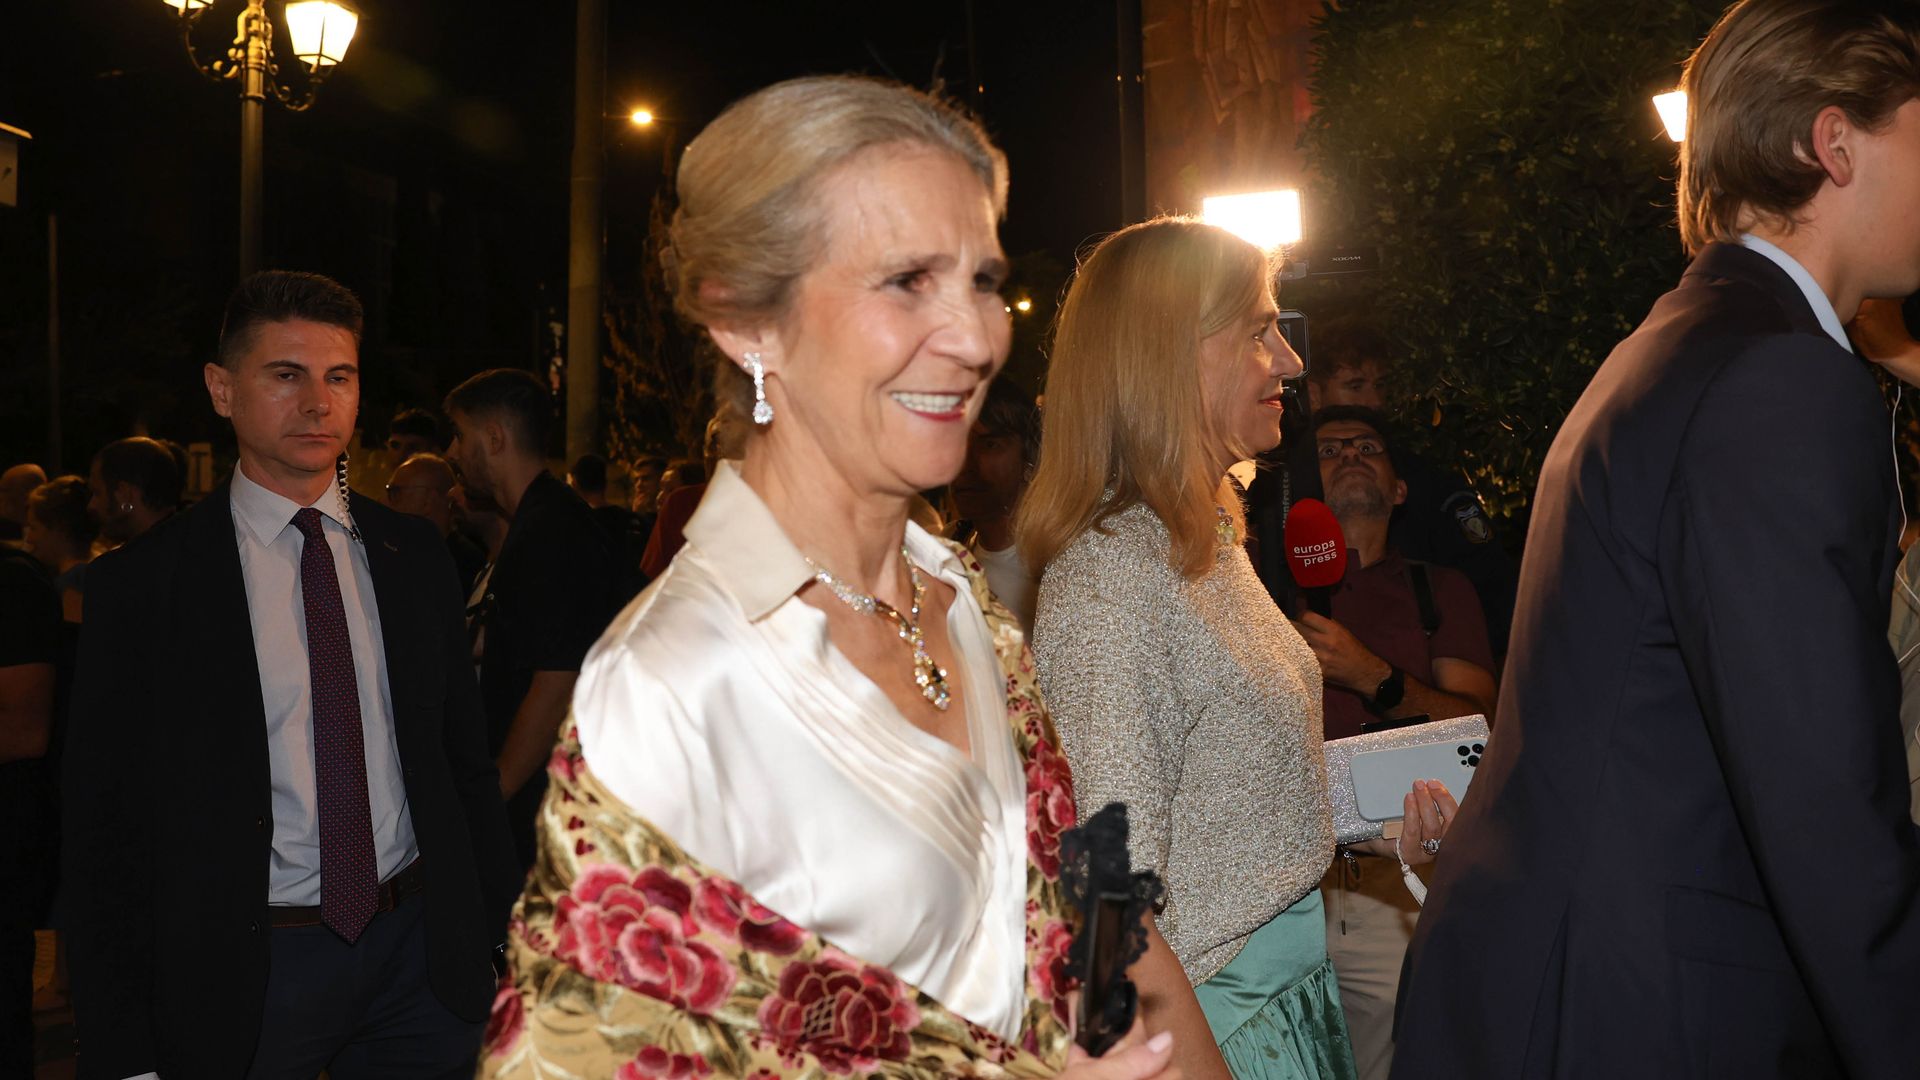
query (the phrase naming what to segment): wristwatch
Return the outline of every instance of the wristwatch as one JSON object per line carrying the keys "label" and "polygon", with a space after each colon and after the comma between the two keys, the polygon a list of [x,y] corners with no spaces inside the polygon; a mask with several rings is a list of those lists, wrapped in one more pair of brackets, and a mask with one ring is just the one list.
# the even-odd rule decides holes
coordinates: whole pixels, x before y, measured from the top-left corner
{"label": "wristwatch", "polygon": [[1367,709],[1376,714],[1382,714],[1398,706],[1403,699],[1405,690],[1404,673],[1396,666],[1390,665],[1390,672],[1379,684],[1371,698],[1367,703]]}

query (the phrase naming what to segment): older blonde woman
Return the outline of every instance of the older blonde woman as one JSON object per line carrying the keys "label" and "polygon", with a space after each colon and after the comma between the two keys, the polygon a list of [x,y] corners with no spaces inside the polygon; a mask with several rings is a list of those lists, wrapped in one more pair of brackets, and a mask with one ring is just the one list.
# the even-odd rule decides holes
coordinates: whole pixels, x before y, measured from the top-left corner
{"label": "older blonde woman", "polygon": [[740,466],[721,463],[673,564],[618,618],[586,660],[542,815],[540,855],[511,929],[512,978],[499,997],[481,1067],[485,1076],[1051,1076],[1138,1078],[1168,1075],[1173,1041],[1219,1066],[1198,1007],[1175,966],[1141,969],[1157,1035],[1137,1031],[1099,1062],[1070,1057],[1064,948],[1071,935],[1059,888],[1059,830],[1073,822],[1071,785],[1016,622],[991,597],[977,563],[908,520],[916,492],[949,482],[961,467],[970,425],[1009,345],[997,227],[1005,200],[1005,161],[973,122],[938,99],[862,78],[818,78],[782,83],[734,104],[686,149],[669,261],[681,313],[706,329],[721,356],[717,386],[757,422]]}
{"label": "older blonde woman", "polygon": [[[1185,219],[1161,219],[1118,232],[1085,258],[1062,308],[1046,390],[1047,416],[1039,465],[1017,523],[1028,565],[1044,567],[1033,634],[1041,682],[1059,724],[1084,811],[1117,799],[1129,805],[1135,861],[1161,873],[1169,894],[1158,925],[1193,984],[1226,1060],[1237,1077],[1347,1078],[1355,1071],[1333,973],[1328,965],[1318,886],[1334,850],[1321,750],[1321,673],[1312,651],[1269,598],[1243,550],[1243,507],[1224,476],[1229,465],[1278,445],[1281,379],[1300,372],[1300,361],[1277,332],[1270,266],[1261,251],[1219,229]],[[1426,858],[1416,842],[1441,830],[1435,799],[1411,792],[1410,861]]]}

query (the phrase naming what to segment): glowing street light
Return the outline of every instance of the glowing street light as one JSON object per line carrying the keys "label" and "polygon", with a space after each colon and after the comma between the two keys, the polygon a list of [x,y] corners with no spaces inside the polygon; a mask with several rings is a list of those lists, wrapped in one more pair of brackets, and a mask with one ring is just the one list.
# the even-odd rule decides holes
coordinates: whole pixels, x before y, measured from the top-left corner
{"label": "glowing street light", "polygon": [[645,108],[635,108],[628,117],[632,125],[644,127],[652,125],[655,121],[655,115],[649,110]]}
{"label": "glowing street light", "polygon": [[1687,121],[1688,97],[1684,90],[1674,90],[1655,96],[1652,100],[1670,139],[1677,143],[1685,140]]}
{"label": "glowing street light", "polygon": [[311,72],[338,64],[344,57],[357,28],[358,14],[353,8],[328,0],[297,0],[285,6],[284,13],[295,56],[307,65]]}
{"label": "glowing street light", "polygon": [[1032,310],[1033,304],[1031,300],[1024,297],[1014,302],[1013,309],[1023,314],[1028,313]]}
{"label": "glowing street light", "polygon": [[1300,192],[1295,189],[1279,190],[1208,197],[1203,200],[1203,221],[1218,226],[1265,250],[1282,248],[1300,241],[1304,232]]}
{"label": "glowing street light", "polygon": [[235,35],[224,54],[203,59],[194,41],[194,29],[213,6],[213,0],[162,0],[175,10],[183,43],[194,66],[211,81],[237,83],[241,97],[240,264],[242,277],[260,266],[263,212],[263,130],[265,103],[270,95],[291,111],[303,111],[312,106],[319,87],[344,56],[357,28],[358,13],[350,4],[334,0],[295,0],[283,6],[293,53],[309,71],[303,88],[281,85],[273,49],[274,26],[263,0],[247,0],[237,13]]}

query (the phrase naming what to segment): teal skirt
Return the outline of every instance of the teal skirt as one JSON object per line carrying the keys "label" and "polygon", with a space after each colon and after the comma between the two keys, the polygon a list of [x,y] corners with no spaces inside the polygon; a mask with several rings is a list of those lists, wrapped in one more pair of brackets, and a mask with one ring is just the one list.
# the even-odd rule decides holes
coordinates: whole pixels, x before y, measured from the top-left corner
{"label": "teal skirt", "polygon": [[1253,933],[1235,958],[1221,971],[1194,989],[1224,1058],[1236,1080],[1353,1080],[1357,1075],[1335,975],[1328,957],[1321,893],[1316,889]]}

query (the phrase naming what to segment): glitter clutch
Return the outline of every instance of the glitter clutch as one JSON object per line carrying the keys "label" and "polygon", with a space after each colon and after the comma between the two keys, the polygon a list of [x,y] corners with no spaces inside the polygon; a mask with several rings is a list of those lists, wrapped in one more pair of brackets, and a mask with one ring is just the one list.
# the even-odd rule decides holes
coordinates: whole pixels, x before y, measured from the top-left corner
{"label": "glitter clutch", "polygon": [[1483,756],[1489,735],[1486,718],[1479,714],[1328,741],[1323,744],[1336,841],[1342,845],[1386,836],[1389,823],[1395,836],[1403,813],[1402,800],[1415,779],[1441,780],[1456,798],[1462,800]]}

